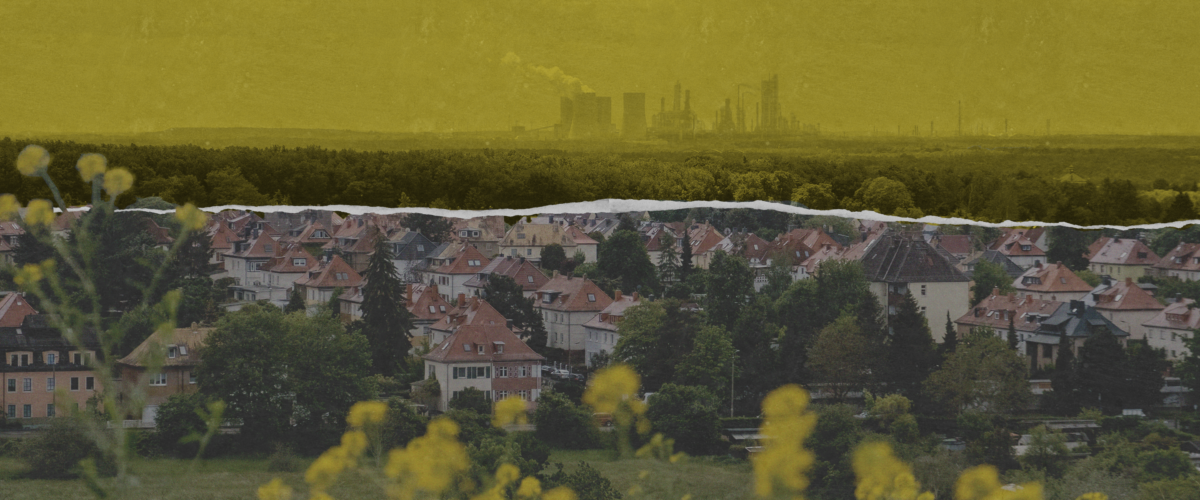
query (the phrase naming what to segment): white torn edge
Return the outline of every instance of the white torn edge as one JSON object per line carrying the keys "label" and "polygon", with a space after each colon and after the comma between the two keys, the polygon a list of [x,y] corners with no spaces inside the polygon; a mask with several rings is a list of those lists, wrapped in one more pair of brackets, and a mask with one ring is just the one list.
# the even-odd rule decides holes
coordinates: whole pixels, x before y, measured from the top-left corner
{"label": "white torn edge", "polygon": [[[1037,221],[1007,221],[1000,223],[993,223],[953,217],[927,216],[920,218],[912,218],[883,215],[872,211],[818,210],[800,207],[778,202],[759,201],[739,202],[709,201],[672,201],[617,199],[605,199],[589,202],[577,202],[522,209],[454,210],[419,207],[392,208],[343,205],[315,206],[257,206],[227,205],[201,208],[202,211],[215,213],[228,210],[241,210],[267,213],[271,212],[296,213],[308,210],[332,211],[358,215],[416,213],[454,218],[467,219],[489,216],[532,216],[549,213],[591,213],[596,212],[619,213],[639,211],[660,211],[697,208],[735,209],[740,208],[777,211],[805,215],[823,215],[874,221],[917,223],[937,225],[975,225],[989,227],[1036,227],[1061,226],[1087,230],[1112,229],[1141,229],[1180,228],[1200,222],[1196,220],[1128,226],[1106,225],[1081,226],[1069,223],[1049,223]],[[137,209],[121,209],[120,211],[137,211],[171,215],[175,210]],[[86,208],[71,208],[71,211],[82,211]]]}

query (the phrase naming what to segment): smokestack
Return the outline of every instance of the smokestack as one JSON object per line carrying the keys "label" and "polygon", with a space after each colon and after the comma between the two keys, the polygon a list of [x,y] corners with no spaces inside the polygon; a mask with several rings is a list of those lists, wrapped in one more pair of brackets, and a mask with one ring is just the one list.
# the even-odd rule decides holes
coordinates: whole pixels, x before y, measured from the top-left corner
{"label": "smokestack", "polygon": [[565,137],[570,133],[574,113],[573,108],[573,101],[568,97],[560,97],[560,124],[559,133],[560,137]]}
{"label": "smokestack", "polygon": [[681,85],[678,80],[674,88],[674,100],[673,111],[679,111],[681,108]]}
{"label": "smokestack", "polygon": [[684,107],[684,111],[689,111],[691,110],[690,105],[690,90],[686,90],[685,92]]}
{"label": "smokestack", "polygon": [[590,92],[579,94],[574,101],[574,115],[570,132],[570,138],[574,139],[587,138],[592,137],[595,133],[597,118],[597,102],[595,94]]}

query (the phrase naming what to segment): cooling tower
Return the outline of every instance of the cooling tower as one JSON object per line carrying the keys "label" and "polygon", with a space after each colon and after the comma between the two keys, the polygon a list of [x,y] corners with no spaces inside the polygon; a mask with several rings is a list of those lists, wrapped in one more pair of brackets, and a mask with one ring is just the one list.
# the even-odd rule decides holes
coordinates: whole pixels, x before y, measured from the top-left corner
{"label": "cooling tower", "polygon": [[594,92],[583,93],[578,94],[574,100],[573,107],[574,116],[571,124],[570,135],[571,139],[588,138],[595,136],[597,125],[597,100]]}
{"label": "cooling tower", "polygon": [[645,137],[646,133],[646,116],[645,93],[625,93],[623,96],[623,121],[622,134],[625,138],[632,139],[640,139]]}
{"label": "cooling tower", "polygon": [[612,121],[612,101],[611,97],[596,97],[597,113],[597,126],[596,133],[600,135],[606,135],[610,134],[613,128]]}

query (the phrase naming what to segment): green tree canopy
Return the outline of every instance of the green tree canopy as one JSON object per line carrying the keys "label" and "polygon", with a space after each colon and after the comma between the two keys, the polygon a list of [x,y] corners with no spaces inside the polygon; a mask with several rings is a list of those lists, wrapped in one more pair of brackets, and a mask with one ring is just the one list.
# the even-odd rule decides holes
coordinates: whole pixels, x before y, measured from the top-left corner
{"label": "green tree canopy", "polygon": [[741,311],[755,294],[754,285],[754,272],[750,269],[749,264],[744,258],[727,254],[718,250],[714,255],[708,271],[704,302],[704,308],[710,323],[720,326],[728,330],[732,329]]}
{"label": "green tree canopy", "polygon": [[630,293],[636,291],[647,294],[659,288],[656,269],[651,261],[645,247],[636,231],[617,231],[599,247],[597,267],[602,276],[615,281],[617,289]]}
{"label": "green tree canopy", "polygon": [[910,290],[898,306],[896,313],[890,320],[891,333],[887,343],[885,368],[888,388],[915,401],[921,402],[921,385],[925,380],[937,367],[940,361],[927,320],[918,307]]}
{"label": "green tree canopy", "polygon": [[372,364],[374,372],[393,377],[399,370],[405,354],[411,347],[410,340],[413,328],[413,316],[404,305],[404,287],[395,268],[390,244],[381,233],[374,233],[375,238],[374,251],[370,257],[365,274],[367,279],[362,289],[363,300],[361,307],[365,333],[370,344]]}
{"label": "green tree canopy", "polygon": [[1008,348],[1004,341],[987,331],[971,332],[939,370],[930,375],[924,386],[932,398],[945,403],[956,413],[972,410],[995,414],[1006,414],[1024,408],[1032,397],[1026,377],[1026,362],[1023,357]]}
{"label": "green tree canopy", "polygon": [[546,355],[548,337],[542,317],[534,307],[532,297],[525,297],[523,288],[513,278],[493,272],[488,277],[484,290],[484,296],[489,304],[493,307],[503,316],[513,322],[513,328],[522,331],[527,345],[539,353]]}
{"label": "green tree canopy", "polygon": [[821,330],[808,353],[808,362],[815,381],[822,384],[823,389],[831,395],[835,401],[843,402],[849,392],[865,390],[872,379],[871,368],[879,366],[880,346],[863,334],[856,318],[850,314],[845,314]]}
{"label": "green tree canopy", "polygon": [[664,436],[675,440],[675,450],[682,451],[692,455],[703,455],[722,451],[720,412],[719,399],[709,389],[699,386],[664,384],[649,400],[649,407],[646,413],[647,418],[652,423],[654,432],[661,432]]}
{"label": "green tree canopy", "polygon": [[543,247],[540,252],[540,265],[542,269],[558,271],[562,270],[567,259],[565,251],[562,246],[556,243],[552,243]]}
{"label": "green tree canopy", "polygon": [[974,272],[971,277],[974,282],[972,289],[972,307],[977,305],[992,294],[998,287],[1000,295],[1006,295],[1015,291],[1013,285],[1013,278],[1005,271],[1003,267],[989,261],[981,260],[976,263]]}

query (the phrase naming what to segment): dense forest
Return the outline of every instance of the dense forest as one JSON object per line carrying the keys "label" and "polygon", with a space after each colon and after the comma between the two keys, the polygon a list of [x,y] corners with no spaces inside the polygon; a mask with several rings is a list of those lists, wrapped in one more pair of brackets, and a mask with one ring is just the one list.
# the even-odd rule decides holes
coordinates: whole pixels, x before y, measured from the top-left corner
{"label": "dense forest", "polygon": [[[124,207],[143,197],[157,196],[174,203],[268,205],[356,205],[390,207],[419,206],[453,209],[523,208],[609,198],[696,201],[790,200],[817,209],[846,208],[906,216],[956,216],[985,221],[1069,222],[1082,225],[1152,223],[1196,218],[1198,150],[1171,148],[982,148],[942,151],[865,154],[779,154],[730,152],[628,152],[528,150],[465,150],[365,151],[293,148],[104,145],[42,140],[55,159],[49,168],[70,204],[83,204],[91,192],[74,173],[75,161],[82,153],[97,152],[107,155],[110,165],[128,168],[137,176],[136,188],[117,202]],[[0,185],[23,201],[50,196],[40,179],[23,177],[12,169],[0,169]],[[14,160],[27,141],[0,139],[0,155]]]}

